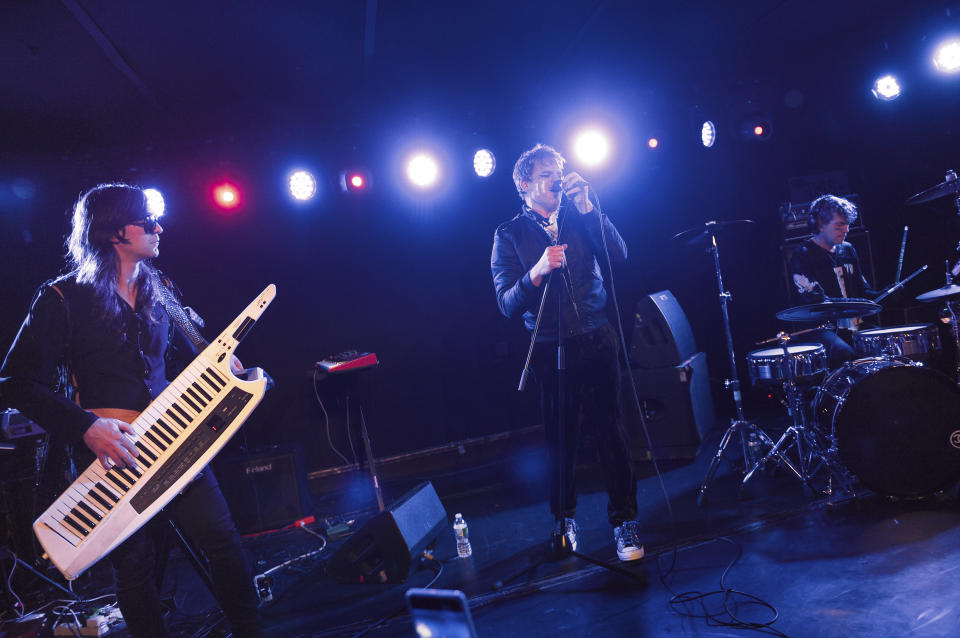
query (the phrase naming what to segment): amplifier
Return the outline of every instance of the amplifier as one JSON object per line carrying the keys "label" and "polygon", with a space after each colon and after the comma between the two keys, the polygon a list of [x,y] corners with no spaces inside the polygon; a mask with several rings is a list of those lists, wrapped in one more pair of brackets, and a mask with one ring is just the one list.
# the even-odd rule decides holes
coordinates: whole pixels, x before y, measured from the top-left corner
{"label": "amplifier", "polygon": [[220,480],[222,491],[230,508],[233,519],[241,533],[252,533],[283,527],[309,514],[311,506],[306,477],[297,449],[277,449],[250,455],[241,455],[222,458],[217,464],[217,474]]}

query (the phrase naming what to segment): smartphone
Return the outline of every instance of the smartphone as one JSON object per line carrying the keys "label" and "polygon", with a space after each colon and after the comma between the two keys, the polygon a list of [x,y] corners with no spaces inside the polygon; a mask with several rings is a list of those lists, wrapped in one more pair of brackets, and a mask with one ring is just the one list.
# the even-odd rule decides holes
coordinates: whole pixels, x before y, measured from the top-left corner
{"label": "smartphone", "polygon": [[420,638],[477,638],[466,597],[462,591],[456,590],[412,588],[406,591],[407,605],[412,617],[416,635]]}

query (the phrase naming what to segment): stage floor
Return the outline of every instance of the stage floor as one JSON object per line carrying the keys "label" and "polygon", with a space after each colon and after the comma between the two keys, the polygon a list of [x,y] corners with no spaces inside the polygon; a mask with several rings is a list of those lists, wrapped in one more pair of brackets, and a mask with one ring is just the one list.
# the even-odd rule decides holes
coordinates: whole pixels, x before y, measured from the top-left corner
{"label": "stage floor", "polygon": [[[639,484],[640,514],[647,557],[624,565],[616,557],[611,528],[606,520],[606,497],[595,468],[584,468],[577,519],[581,529],[580,550],[596,559],[626,568],[638,578],[625,577],[573,557],[547,563],[494,591],[492,585],[522,570],[545,549],[553,521],[546,502],[543,450],[530,446],[491,464],[432,476],[410,477],[383,485],[388,502],[422,480],[432,480],[448,513],[462,512],[470,527],[474,556],[457,560],[452,530],[443,530],[434,553],[444,566],[433,587],[464,590],[479,636],[730,636],[744,633],[701,618],[706,607],[718,620],[731,621],[724,608],[746,622],[765,623],[774,620],[774,611],[753,601],[753,596],[775,608],[777,616],[765,633],[793,636],[957,636],[960,619],[955,593],[960,590],[960,505],[950,497],[898,503],[869,493],[833,500],[805,495],[799,483],[784,471],[757,475],[738,499],[738,472],[725,460],[710,488],[707,506],[698,509],[695,497],[721,433],[715,431],[692,463],[664,462],[661,469],[670,509],[649,463],[642,465]],[[273,576],[273,601],[262,608],[269,636],[286,636],[374,636],[415,636],[403,594],[409,586],[425,586],[436,573],[427,563],[403,585],[340,585],[325,575],[324,564],[338,544],[335,540],[318,558],[305,560]],[[222,635],[222,625],[210,632],[201,624],[213,603],[184,559],[173,557],[166,584],[178,609],[170,619],[176,636]],[[297,528],[245,539],[255,573],[320,546],[317,538]],[[711,594],[701,600],[670,605],[675,592],[717,593],[724,586],[731,595]],[[314,504],[318,518],[339,514],[325,509],[341,502],[333,495]],[[375,511],[371,507],[350,517],[361,523]],[[374,505],[360,487],[352,497]]]}

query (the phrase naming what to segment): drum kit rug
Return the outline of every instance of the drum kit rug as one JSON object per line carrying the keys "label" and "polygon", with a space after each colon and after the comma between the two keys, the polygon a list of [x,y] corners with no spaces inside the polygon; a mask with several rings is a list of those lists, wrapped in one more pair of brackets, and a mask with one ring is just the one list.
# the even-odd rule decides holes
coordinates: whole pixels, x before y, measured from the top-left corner
{"label": "drum kit rug", "polygon": [[[720,265],[718,237],[725,232],[755,223],[751,220],[713,221],[673,236],[690,245],[706,243],[714,261],[731,375],[724,384],[732,393],[737,414],[723,436],[698,492],[698,506],[704,506],[708,487],[728,446],[739,438],[744,470],[741,488],[762,471],[784,468],[811,493],[831,497],[838,492],[854,496],[861,487],[889,497],[918,498],[951,488],[960,481],[960,336],[956,320],[960,314],[960,287],[951,280],[960,273],[960,261],[951,269],[947,261],[947,285],[915,297],[920,302],[943,302],[951,322],[958,364],[956,381],[924,364],[942,348],[939,333],[933,324],[914,324],[867,329],[853,332],[853,345],[858,358],[830,371],[826,347],[820,343],[790,343],[794,337],[816,331],[835,330],[838,320],[872,316],[883,308],[876,302],[920,273],[925,267],[887,290],[875,300],[826,298],[820,303],[792,307],[776,313],[780,320],[817,326],[757,343],[766,347],[747,353],[746,362],[751,383],[777,393],[792,423],[776,441],[744,415],[727,305],[731,295],[724,288]],[[953,194],[960,214],[960,184],[951,170],[945,182],[911,197],[906,203],[916,204]]]}

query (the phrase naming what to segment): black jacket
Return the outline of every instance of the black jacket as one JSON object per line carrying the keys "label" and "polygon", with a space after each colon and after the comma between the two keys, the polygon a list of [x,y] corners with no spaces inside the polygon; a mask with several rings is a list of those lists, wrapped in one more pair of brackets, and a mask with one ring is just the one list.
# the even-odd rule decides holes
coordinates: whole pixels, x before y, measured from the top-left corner
{"label": "black jacket", "polygon": [[[37,291],[28,314],[0,370],[0,405],[14,407],[47,430],[55,439],[70,443],[79,443],[84,433],[97,417],[87,410],[98,408],[119,408],[141,411],[167,386],[168,362],[175,368],[196,353],[179,330],[174,330],[165,312],[158,303],[152,310],[152,320],[136,312],[123,302],[120,323],[114,327],[105,323],[91,286],[77,283],[72,275],[46,283]],[[68,383],[76,388],[79,405],[66,396],[65,387]]]}
{"label": "black jacket", "polygon": [[[625,243],[611,221],[596,208],[584,216],[571,206],[561,209],[558,223],[560,232],[557,244],[568,244],[566,251],[568,284],[557,275],[551,284],[540,329],[540,340],[551,341],[557,340],[557,293],[562,294],[564,336],[573,336],[590,332],[608,322],[605,310],[606,295],[598,259],[605,261],[601,223],[611,259],[615,263],[626,261],[627,251]],[[554,242],[539,222],[540,215],[524,206],[520,214],[498,227],[495,233],[491,259],[491,268],[499,309],[507,318],[522,314],[526,328],[533,331],[545,279],[538,288],[531,281],[529,271],[538,262],[546,248]]]}

